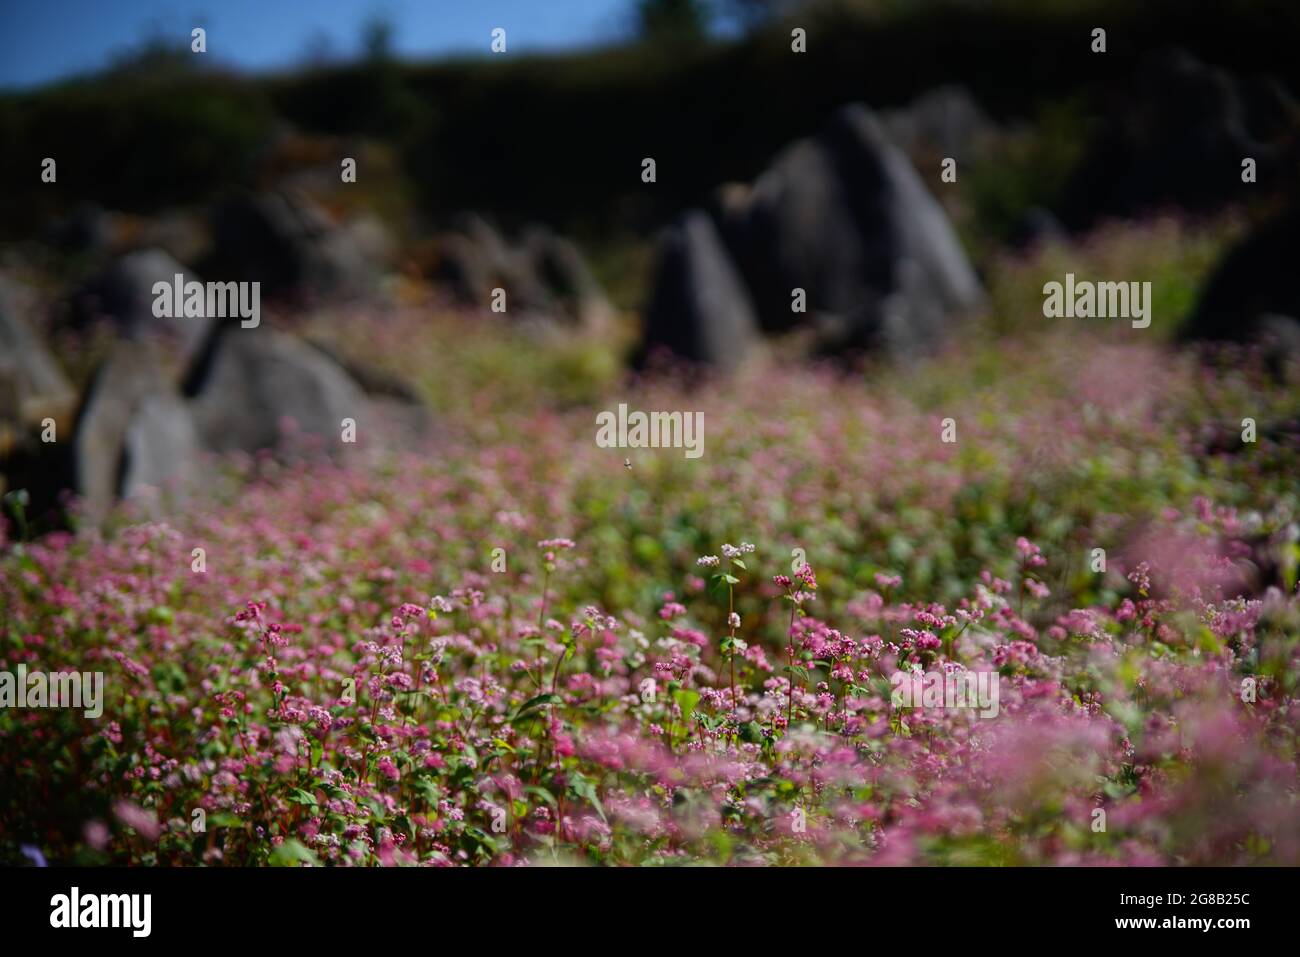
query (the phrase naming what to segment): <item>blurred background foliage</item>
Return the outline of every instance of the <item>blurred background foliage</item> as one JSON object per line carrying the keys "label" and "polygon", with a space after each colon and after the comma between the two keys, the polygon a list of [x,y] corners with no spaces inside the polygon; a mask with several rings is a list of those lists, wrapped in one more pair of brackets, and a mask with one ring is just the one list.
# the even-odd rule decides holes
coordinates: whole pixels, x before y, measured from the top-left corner
{"label": "blurred background foliage", "polygon": [[[153,39],[105,74],[0,97],[0,175],[10,184],[30,176],[47,154],[60,158],[59,190],[6,190],[0,200],[0,238],[27,237],[51,216],[83,200],[142,214],[181,203],[202,202],[254,180],[268,143],[286,126],[307,134],[372,140],[391,152],[405,182],[385,185],[411,201],[402,214],[423,223],[463,209],[489,210],[506,229],[537,219],[626,257],[610,239],[648,234],[685,206],[701,204],[719,183],[753,178],[783,144],[812,131],[838,104],[858,99],[876,108],[898,107],[937,85],[960,82],[996,121],[1024,121],[1024,131],[971,176],[974,215],[989,238],[1002,238],[1031,205],[1051,208],[1097,116],[1123,94],[1137,60],[1153,49],[1176,45],[1232,71],[1273,73],[1296,89],[1300,75],[1292,44],[1300,14],[1288,0],[1230,0],[1223,2],[1081,0],[969,2],[965,0],[790,2],[779,0],[643,0],[633,6],[635,38],[617,46],[569,54],[485,56],[416,64],[393,57],[391,29],[380,19],[365,25],[361,57],[346,63],[308,59],[291,71],[259,78],[236,74]],[[789,30],[794,23],[807,29],[810,55],[791,56]],[[658,161],[656,188],[643,190],[638,173],[646,155]],[[1099,24],[1109,31],[1108,53],[1091,55],[1087,37]],[[734,27],[723,39],[707,28],[722,17]]]}

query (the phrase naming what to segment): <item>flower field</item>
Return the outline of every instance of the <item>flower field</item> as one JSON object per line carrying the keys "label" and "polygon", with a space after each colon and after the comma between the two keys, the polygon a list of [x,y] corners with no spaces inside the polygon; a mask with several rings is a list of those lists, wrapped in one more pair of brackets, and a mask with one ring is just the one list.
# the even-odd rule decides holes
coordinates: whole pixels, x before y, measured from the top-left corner
{"label": "flower field", "polygon": [[[1063,327],[993,348],[976,335],[918,369],[856,373],[769,361],[727,382],[692,382],[669,375],[619,381],[577,349],[549,354],[448,319],[461,350],[446,357],[411,311],[364,330],[377,357],[423,372],[427,392],[474,396],[447,413],[435,447],[369,453],[337,465],[226,461],[224,489],[163,522],[124,510],[104,532],[23,540],[11,524],[1,565],[2,665],[105,673],[104,715],[52,709],[0,710],[0,776],[8,809],[0,856],[13,863],[31,846],[52,862],[185,865],[840,864],[1300,864],[1296,685],[1300,651],[1296,528],[1300,466],[1296,395],[1247,352],[1199,360],[1105,330]],[[625,452],[595,445],[595,411],[625,399],[640,409],[701,409],[708,434],[705,456],[695,462],[670,449]],[[898,673],[994,675],[996,711],[892,700]],[[1245,416],[1260,424],[1256,443],[1237,442]],[[957,441],[940,440],[948,417]]]}

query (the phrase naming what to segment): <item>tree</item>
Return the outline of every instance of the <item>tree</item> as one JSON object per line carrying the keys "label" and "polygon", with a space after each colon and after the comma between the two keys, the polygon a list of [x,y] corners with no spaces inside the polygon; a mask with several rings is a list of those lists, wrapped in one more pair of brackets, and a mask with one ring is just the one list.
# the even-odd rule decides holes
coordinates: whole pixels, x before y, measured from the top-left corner
{"label": "tree", "polygon": [[372,63],[382,63],[390,61],[393,57],[393,42],[395,31],[393,24],[382,17],[375,17],[363,24],[361,31],[361,46],[366,60]]}
{"label": "tree", "polygon": [[707,37],[710,13],[704,0],[638,0],[636,11],[639,33],[645,39],[652,42],[699,42]]}
{"label": "tree", "polygon": [[797,4],[791,0],[726,0],[726,7],[728,14],[747,29],[756,29],[769,23],[792,11]]}

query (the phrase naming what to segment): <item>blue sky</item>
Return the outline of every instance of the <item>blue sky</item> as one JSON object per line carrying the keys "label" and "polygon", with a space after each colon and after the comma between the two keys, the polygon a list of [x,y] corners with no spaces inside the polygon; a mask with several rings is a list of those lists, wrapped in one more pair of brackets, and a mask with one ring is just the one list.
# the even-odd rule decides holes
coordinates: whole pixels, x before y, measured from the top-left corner
{"label": "blue sky", "polygon": [[402,57],[422,57],[487,51],[492,28],[502,26],[508,32],[509,52],[551,50],[597,45],[629,35],[633,0],[0,0],[0,87],[30,87],[102,66],[154,34],[185,41],[195,25],[207,29],[209,56],[253,71],[301,63],[311,45],[325,45],[341,56],[356,52],[362,24],[379,15],[395,26],[394,47]]}

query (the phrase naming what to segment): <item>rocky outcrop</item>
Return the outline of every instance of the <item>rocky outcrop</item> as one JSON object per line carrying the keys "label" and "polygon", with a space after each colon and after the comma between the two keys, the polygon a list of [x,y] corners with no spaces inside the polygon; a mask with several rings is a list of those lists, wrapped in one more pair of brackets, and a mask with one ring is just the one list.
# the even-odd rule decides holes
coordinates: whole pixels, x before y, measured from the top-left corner
{"label": "rocky outcrop", "polygon": [[[737,268],[761,328],[768,333],[784,332],[810,325],[822,351],[875,350],[894,356],[918,355],[932,349],[960,314],[979,305],[984,297],[979,282],[943,210],[925,188],[903,153],[889,141],[880,122],[864,106],[852,105],[841,109],[816,137],[797,141],[782,151],[751,187],[731,186],[720,192],[717,212],[723,244]],[[678,265],[656,264],[653,302],[676,297],[658,289],[662,282],[681,283],[680,274],[708,274],[716,269],[712,262],[682,270],[681,257],[696,249],[715,257],[707,241],[687,244],[677,238],[661,244],[661,256],[672,256]],[[713,316],[743,312],[740,302],[688,314],[681,321],[706,321]],[[708,341],[720,337],[709,330],[674,330],[675,341]],[[646,321],[647,335],[656,334],[662,320]]]}
{"label": "rocky outcrop", "polygon": [[638,360],[640,364],[661,352],[729,369],[740,364],[752,351],[758,340],[758,325],[748,293],[726,251],[708,214],[692,210],[663,232],[658,240],[651,298],[645,311],[643,342]]}
{"label": "rocky outcrop", "polygon": [[380,272],[377,260],[386,240],[374,241],[375,222],[359,227],[337,223],[318,205],[300,192],[284,190],[236,197],[217,206],[212,216],[213,252],[206,265],[214,277],[226,281],[259,282],[264,298],[310,299],[331,296],[349,297],[369,294],[378,283]]}
{"label": "rocky outcrop", "polygon": [[334,453],[341,451],[342,420],[351,419],[364,429],[365,393],[340,365],[320,350],[271,328],[242,329],[234,325],[216,328],[182,386],[191,406],[201,446],[216,453],[312,446]]}
{"label": "rocky outcrop", "polygon": [[602,329],[612,309],[579,249],[572,241],[557,235],[547,227],[534,225],[526,229],[517,244],[511,244],[484,218],[472,214],[461,217],[456,229],[438,236],[432,278],[444,284],[458,303],[483,310],[493,307],[495,289],[504,290],[507,315],[554,320],[563,325],[593,331]]}
{"label": "rocky outcrop", "polygon": [[151,339],[161,344],[166,352],[177,355],[181,362],[187,361],[195,354],[207,335],[213,321],[210,317],[154,315],[155,285],[161,282],[172,288],[178,274],[182,283],[201,281],[194,271],[185,267],[160,248],[147,248],[129,252],[117,258],[80,288],[73,298],[72,309],[74,324],[81,327],[100,321],[110,322],[124,339],[135,341]]}
{"label": "rocky outcrop", "polygon": [[1300,357],[1300,289],[1294,281],[1295,270],[1300,262],[1300,208],[1295,208],[1256,228],[1226,253],[1211,275],[1191,315],[1180,332],[1183,339],[1263,343],[1274,355]]}
{"label": "rocky outcrop", "polygon": [[76,491],[82,502],[82,518],[92,525],[100,523],[118,498],[135,496],[149,489],[173,488],[180,495],[197,474],[198,440],[188,411],[161,370],[149,343],[123,341],[116,343],[92,377],[78,412],[73,440],[73,474]]}

